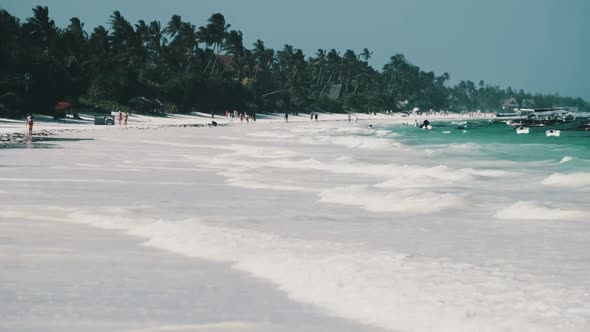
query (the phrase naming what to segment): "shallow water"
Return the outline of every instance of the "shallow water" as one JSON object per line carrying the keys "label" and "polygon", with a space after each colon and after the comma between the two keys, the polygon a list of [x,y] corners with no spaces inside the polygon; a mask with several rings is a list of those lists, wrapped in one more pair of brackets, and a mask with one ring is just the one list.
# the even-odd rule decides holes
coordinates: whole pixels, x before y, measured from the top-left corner
{"label": "shallow water", "polygon": [[34,136],[28,139],[25,135],[20,135],[19,137],[15,137],[10,140],[4,140],[0,141],[0,149],[17,148],[17,149],[24,148],[31,148],[35,149],[44,148],[59,148],[59,145],[52,142],[75,142],[87,140],[94,140],[91,138],[85,138],[63,137]]}
{"label": "shallow water", "polygon": [[459,129],[459,123],[433,123],[433,130],[418,130],[414,127],[398,125],[390,126],[384,126],[385,130],[397,133],[396,140],[405,144],[430,151],[429,148],[444,150],[445,156],[454,157],[462,156],[467,159],[490,160],[502,160],[516,162],[529,162],[560,161],[566,156],[575,157],[575,160],[590,163],[590,132],[563,131],[561,137],[548,137],[543,133],[533,133],[526,135],[517,135],[513,128],[501,123],[492,124],[478,121],[474,121],[479,127],[471,128],[468,123],[466,129]]}
{"label": "shallow water", "polygon": [[[586,331],[590,326],[590,225],[586,217],[590,211],[590,171],[586,138],[548,138],[541,136],[520,137],[500,125],[461,132],[450,125],[428,132],[402,125],[360,125],[325,123],[247,125],[219,128],[171,128],[154,131],[112,131],[91,133],[94,142],[64,142],[58,154],[51,150],[7,150],[0,156],[3,209],[0,216],[26,215],[44,219],[85,223],[98,227],[113,228],[147,239],[145,244],[185,255],[233,263],[234,268],[272,282],[294,299],[312,304],[333,315],[392,330],[433,331]],[[34,211],[24,208],[27,200],[35,200]]]}

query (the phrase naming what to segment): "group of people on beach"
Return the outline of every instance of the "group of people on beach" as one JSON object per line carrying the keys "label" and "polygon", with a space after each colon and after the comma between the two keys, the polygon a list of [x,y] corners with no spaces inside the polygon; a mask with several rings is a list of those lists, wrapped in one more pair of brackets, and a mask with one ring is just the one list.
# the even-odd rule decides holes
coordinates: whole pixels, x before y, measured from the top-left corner
{"label": "group of people on beach", "polygon": [[[310,112],[310,120],[313,121],[315,120],[317,123],[318,119],[318,113],[316,113],[312,112],[311,114]],[[285,118],[285,122],[288,122],[289,114],[290,113],[286,112],[284,118]],[[295,115],[297,115],[296,113]]]}
{"label": "group of people on beach", "polygon": [[[317,122],[318,120],[318,113],[316,112],[311,112],[310,115],[310,120],[313,121]],[[285,120],[285,122],[288,122],[289,117],[289,113],[287,111],[284,116]],[[348,122],[351,123],[353,118],[352,114],[348,114]],[[357,123],[358,121],[358,115],[356,114],[354,114],[354,122]]]}
{"label": "group of people on beach", "polygon": [[121,126],[123,122],[124,126],[127,126],[129,115],[129,113],[127,112],[123,113],[120,111],[118,111],[117,116],[117,118],[119,126]]}
{"label": "group of people on beach", "polygon": [[256,113],[252,113],[251,116],[249,113],[245,112],[238,112],[237,110],[231,111],[233,112],[227,111],[225,113],[226,119],[233,122],[235,118],[239,118],[241,124],[245,121],[244,120],[248,123],[251,121],[256,121]]}
{"label": "group of people on beach", "polygon": [[[351,123],[352,121],[352,115],[350,114],[348,114],[348,122]],[[354,122],[357,123],[358,121],[358,116],[356,113],[354,116]]]}

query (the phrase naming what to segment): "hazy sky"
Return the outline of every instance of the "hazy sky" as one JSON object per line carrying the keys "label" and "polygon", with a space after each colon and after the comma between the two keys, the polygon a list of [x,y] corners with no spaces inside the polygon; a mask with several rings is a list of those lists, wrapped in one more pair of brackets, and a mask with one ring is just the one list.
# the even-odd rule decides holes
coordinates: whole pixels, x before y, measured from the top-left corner
{"label": "hazy sky", "polygon": [[257,39],[263,40],[268,47],[281,48],[287,43],[304,50],[306,55],[311,55],[319,48],[340,50],[353,49],[358,53],[365,47],[375,52],[371,64],[379,71],[392,54],[403,53],[410,62],[437,73],[449,72],[453,82],[470,79],[476,82],[480,80],[505,87],[510,86],[532,92],[553,93],[590,99],[590,0],[336,0],[95,0],[0,0],[0,7],[23,20],[32,15],[31,8],[39,4],[49,6],[51,16],[58,26],[65,27],[72,16],[80,17],[88,31],[100,24],[106,25],[113,10],[120,10],[127,19],[134,23],[139,19],[160,20],[164,26],[174,13],[198,26],[203,25],[212,13],[221,12],[232,27],[243,32],[245,44],[249,47]]}

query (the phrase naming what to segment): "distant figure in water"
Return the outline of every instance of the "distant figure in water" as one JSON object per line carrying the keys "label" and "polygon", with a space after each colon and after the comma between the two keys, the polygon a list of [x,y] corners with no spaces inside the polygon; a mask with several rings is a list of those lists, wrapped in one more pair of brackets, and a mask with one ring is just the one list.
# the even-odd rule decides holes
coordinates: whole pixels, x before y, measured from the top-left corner
{"label": "distant figure in water", "polygon": [[35,121],[33,116],[32,113],[27,117],[26,121],[26,125],[28,129],[28,135],[31,136],[33,132],[33,127],[34,121]]}
{"label": "distant figure in water", "polygon": [[128,112],[125,112],[124,117],[124,124],[126,128],[128,122],[129,114]]}
{"label": "distant figure in water", "polygon": [[418,122],[419,121],[415,120],[414,127],[418,127]]}
{"label": "distant figure in water", "polygon": [[287,111],[285,114],[285,121],[288,122],[288,118],[289,116]]}
{"label": "distant figure in water", "polygon": [[372,128],[372,124],[369,124],[369,128]]}
{"label": "distant figure in water", "polygon": [[118,114],[118,121],[120,127],[121,125],[123,116],[121,111],[119,111]]}
{"label": "distant figure in water", "polygon": [[430,129],[428,127],[430,122],[428,120],[424,120],[422,125],[420,125],[420,128],[426,129]]}
{"label": "distant figure in water", "polygon": [[318,120],[318,114],[316,113],[314,115],[316,123]]}
{"label": "distant figure in water", "polygon": [[348,122],[351,123],[351,114],[348,114]]}

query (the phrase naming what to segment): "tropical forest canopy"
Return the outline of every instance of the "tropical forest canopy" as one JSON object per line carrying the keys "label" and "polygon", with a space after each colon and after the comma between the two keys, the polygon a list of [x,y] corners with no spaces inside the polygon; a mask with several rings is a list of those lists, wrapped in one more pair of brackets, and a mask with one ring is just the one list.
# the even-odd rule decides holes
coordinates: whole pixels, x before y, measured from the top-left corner
{"label": "tropical forest canopy", "polygon": [[413,64],[401,54],[395,54],[379,72],[367,64],[373,53],[369,50],[319,50],[314,54],[306,56],[301,50],[287,44],[281,49],[271,49],[260,40],[249,46],[243,44],[243,32],[232,29],[221,13],[212,14],[203,25],[197,26],[177,15],[172,16],[168,22],[150,21],[129,22],[119,11],[114,11],[107,26],[99,26],[88,32],[79,18],[73,17],[66,28],[57,27],[51,18],[47,7],[38,6],[33,9],[33,15],[23,22],[4,10],[0,10],[0,116],[18,117],[30,111],[61,117],[64,110],[56,110],[55,105],[62,101],[106,112],[130,107],[147,112],[151,111],[188,113],[194,111],[222,113],[228,110],[256,112],[379,112],[384,110],[405,111],[414,108],[457,111],[499,111],[504,100],[514,96],[517,100],[532,99],[537,106],[569,106],[586,107],[585,100],[554,95],[533,95],[522,90],[506,89],[480,82],[462,81],[452,87],[449,83],[450,74],[437,75]]}

